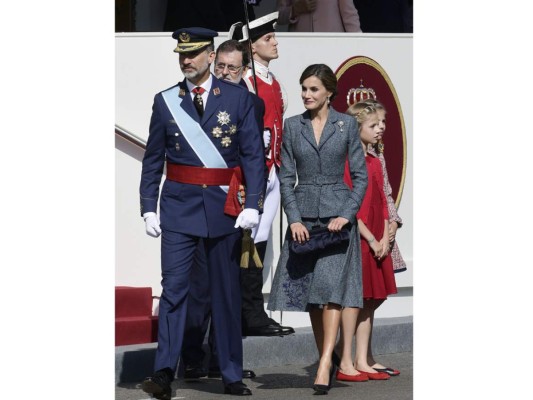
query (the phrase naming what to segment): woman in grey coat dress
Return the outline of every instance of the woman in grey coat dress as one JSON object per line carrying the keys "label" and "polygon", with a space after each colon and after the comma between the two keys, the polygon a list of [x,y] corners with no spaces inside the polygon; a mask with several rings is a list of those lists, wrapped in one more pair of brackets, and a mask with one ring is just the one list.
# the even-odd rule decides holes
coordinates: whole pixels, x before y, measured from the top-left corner
{"label": "woman in grey coat dress", "polygon": [[[362,202],[367,184],[367,175],[364,154],[359,138],[355,119],[336,111],[328,105],[337,92],[337,80],[332,70],[324,64],[315,64],[306,68],[300,78],[302,100],[307,111],[300,115],[288,118],[285,122],[281,156],[280,181],[281,200],[289,225],[273,282],[268,310],[308,311],[320,357],[319,367],[313,388],[319,394],[327,394],[333,375],[332,355],[339,328],[342,307],[362,307],[362,296],[360,242],[355,216]],[[344,228],[350,229],[350,241],[308,255],[297,255],[289,250],[289,240],[301,242],[309,240],[309,230],[315,226],[327,227],[329,231],[337,232]],[[346,160],[348,160],[353,186],[353,191],[343,181]]]}

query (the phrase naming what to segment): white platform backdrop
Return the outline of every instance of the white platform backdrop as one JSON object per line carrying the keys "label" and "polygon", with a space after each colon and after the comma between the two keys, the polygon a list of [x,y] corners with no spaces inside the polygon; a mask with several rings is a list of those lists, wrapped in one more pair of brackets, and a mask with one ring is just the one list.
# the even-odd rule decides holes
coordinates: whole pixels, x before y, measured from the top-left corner
{"label": "white platform backdrop", "polygon": [[[412,35],[372,34],[296,34],[280,32],[278,36],[280,58],[271,62],[271,69],[282,84],[288,96],[289,103],[285,118],[305,111],[300,98],[299,76],[306,66],[316,63],[327,63],[334,71],[348,58],[359,55],[370,57],[379,63],[388,74],[396,90],[403,112],[407,138],[407,164],[405,184],[399,211],[405,225],[398,231],[397,240],[408,267],[408,271],[396,274],[399,294],[391,297],[376,313],[377,318],[412,315],[413,259],[412,223],[413,219],[412,144],[413,41]],[[176,44],[169,33],[125,33],[116,35],[116,124],[142,138],[147,139],[153,98],[156,93],[177,83],[182,77],[179,67],[177,54],[172,51]],[[116,136],[116,285],[133,286],[152,286],[155,295],[160,295],[160,241],[147,236],[144,231],[144,223],[139,213],[138,189],[143,151],[118,136]],[[264,292],[267,297],[278,256],[281,230],[285,228],[281,214],[274,223],[272,237],[267,252]],[[297,327],[310,325],[307,313],[283,313],[283,323]],[[227,33],[222,33],[216,38],[215,46],[227,39]],[[277,312],[272,316],[279,321],[281,317]]]}

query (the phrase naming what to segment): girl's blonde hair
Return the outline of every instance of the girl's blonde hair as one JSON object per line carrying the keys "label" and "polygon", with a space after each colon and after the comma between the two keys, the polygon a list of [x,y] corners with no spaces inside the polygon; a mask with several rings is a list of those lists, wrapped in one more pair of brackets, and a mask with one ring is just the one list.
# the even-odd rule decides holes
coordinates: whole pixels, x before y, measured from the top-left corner
{"label": "girl's blonde hair", "polygon": [[353,116],[358,121],[359,125],[359,130],[362,123],[366,121],[370,115],[377,113],[377,107],[374,105],[363,101],[352,105],[347,109],[346,114]]}
{"label": "girl's blonde hair", "polygon": [[363,102],[367,104],[372,105],[378,110],[384,110],[386,113],[386,110],[382,103],[375,99],[370,98],[363,101]]}
{"label": "girl's blonde hair", "polygon": [[[350,106],[346,112],[346,113],[355,117],[359,124],[359,131],[361,128],[361,124],[368,119],[369,116],[380,110],[386,111],[385,107],[378,101],[374,99],[367,99],[357,103]],[[381,154],[384,152],[384,145],[381,139],[376,144],[372,145],[376,153]]]}

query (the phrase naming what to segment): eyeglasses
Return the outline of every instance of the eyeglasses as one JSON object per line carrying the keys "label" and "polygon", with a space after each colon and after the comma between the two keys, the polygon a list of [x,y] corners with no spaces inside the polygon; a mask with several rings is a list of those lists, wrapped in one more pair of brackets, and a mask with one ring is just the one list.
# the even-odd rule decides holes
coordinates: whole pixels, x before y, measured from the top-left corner
{"label": "eyeglasses", "polygon": [[219,63],[215,65],[215,69],[221,71],[222,71],[226,68],[228,69],[230,73],[238,73],[243,67],[242,65],[238,67],[236,66],[231,65],[227,65],[223,63]]}

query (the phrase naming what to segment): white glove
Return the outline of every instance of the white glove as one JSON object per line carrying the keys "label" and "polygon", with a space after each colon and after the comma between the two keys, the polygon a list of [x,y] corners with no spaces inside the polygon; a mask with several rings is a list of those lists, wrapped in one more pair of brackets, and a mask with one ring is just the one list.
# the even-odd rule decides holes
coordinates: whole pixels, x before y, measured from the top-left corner
{"label": "white glove", "polygon": [[150,236],[157,238],[161,234],[160,223],[159,219],[156,213],[154,212],[147,212],[143,214],[143,217],[145,221],[146,229],[146,233]]}
{"label": "white glove", "polygon": [[244,229],[250,229],[255,227],[259,222],[259,214],[258,210],[249,208],[245,208],[238,216],[236,220],[235,228],[240,227]]}
{"label": "white glove", "polygon": [[271,134],[270,129],[265,129],[263,133],[263,137],[264,143],[265,148],[269,148],[270,146]]}

